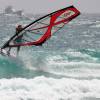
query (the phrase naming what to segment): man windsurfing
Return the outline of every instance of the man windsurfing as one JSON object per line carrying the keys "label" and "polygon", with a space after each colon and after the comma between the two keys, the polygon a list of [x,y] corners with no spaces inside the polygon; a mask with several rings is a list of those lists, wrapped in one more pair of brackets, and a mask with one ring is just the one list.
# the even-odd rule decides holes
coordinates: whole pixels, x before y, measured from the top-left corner
{"label": "man windsurfing", "polygon": [[[16,28],[16,34],[14,34],[19,37],[16,38],[13,42],[14,44],[21,43],[23,35],[21,35],[19,36],[17,35],[19,35],[20,31],[23,29],[22,25],[18,25]],[[17,49],[17,56],[20,50],[20,46],[18,46]],[[11,47],[9,47],[8,54],[9,55],[10,55]]]}
{"label": "man windsurfing", "polygon": [[[5,51],[9,50],[8,51],[10,54],[10,50],[7,49],[11,48],[16,47],[17,49],[17,55],[20,49],[20,46],[38,46],[44,43],[55,33],[64,27],[65,25],[66,24],[75,18],[79,15],[80,15],[80,13],[74,6],[70,6],[65,8],[64,8],[53,12],[42,17],[39,17],[41,18],[35,20],[24,27],[22,28],[21,24],[20,26],[19,24],[17,28],[16,29],[16,34],[11,37],[1,48],[1,50],[5,50]],[[7,52],[6,54],[4,51],[1,54],[3,53],[4,54],[9,56]],[[40,34],[41,33],[43,34]],[[22,41],[23,40],[25,41]]]}

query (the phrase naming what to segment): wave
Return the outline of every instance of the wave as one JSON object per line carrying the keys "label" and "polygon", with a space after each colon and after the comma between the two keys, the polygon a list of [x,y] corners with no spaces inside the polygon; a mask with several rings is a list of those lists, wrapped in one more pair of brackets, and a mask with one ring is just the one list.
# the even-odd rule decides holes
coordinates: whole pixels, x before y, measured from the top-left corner
{"label": "wave", "polygon": [[57,53],[53,53],[51,56],[51,53],[49,54],[48,55],[44,61],[41,62],[43,62],[40,67],[45,67],[42,69],[47,69],[45,70],[54,74],[62,75],[67,77],[78,78],[99,78],[100,72],[99,73],[100,63],[100,52],[92,49],[87,49],[74,50],[70,49],[66,51],[61,53],[62,52]]}
{"label": "wave", "polygon": [[[67,77],[85,79],[91,78],[91,79],[95,78],[99,78],[100,76],[99,72],[100,73],[99,69],[100,65],[100,55],[99,57],[100,52],[95,50],[90,49],[80,50],[76,50],[70,49],[64,52],[46,51],[33,51],[32,53],[31,49],[29,52],[28,50],[21,52],[19,57],[14,60],[0,57],[0,68],[1,78],[3,77],[7,78],[8,77],[34,77],[40,75],[45,75],[49,76],[62,77],[62,76]],[[38,73],[38,75],[35,74]],[[6,73],[8,74],[5,74]]]}
{"label": "wave", "polygon": [[47,78],[43,76],[42,76],[31,79],[20,78],[4,79],[0,79],[0,96],[2,99],[3,100],[52,100],[85,100],[99,100],[100,98],[99,94],[100,88],[100,80],[95,79],[93,80],[80,80],[65,78],[57,79],[51,78]]}

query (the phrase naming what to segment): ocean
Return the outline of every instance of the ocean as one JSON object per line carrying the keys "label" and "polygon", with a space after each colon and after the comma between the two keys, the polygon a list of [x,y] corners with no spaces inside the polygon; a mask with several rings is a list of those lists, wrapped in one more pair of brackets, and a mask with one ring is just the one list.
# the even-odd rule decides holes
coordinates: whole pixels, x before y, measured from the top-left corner
{"label": "ocean", "polygon": [[[22,47],[18,57],[14,59],[7,57],[0,56],[0,100],[100,100],[100,15],[98,14],[81,14],[80,16],[76,18],[65,26],[62,30],[59,31],[55,34],[45,43],[44,42],[43,46]],[[23,25],[27,24],[33,20],[27,20],[29,19],[23,17],[19,17],[15,15],[7,15],[1,14],[0,17],[0,46],[2,46],[14,33],[15,35],[15,26],[18,24],[23,24]]]}

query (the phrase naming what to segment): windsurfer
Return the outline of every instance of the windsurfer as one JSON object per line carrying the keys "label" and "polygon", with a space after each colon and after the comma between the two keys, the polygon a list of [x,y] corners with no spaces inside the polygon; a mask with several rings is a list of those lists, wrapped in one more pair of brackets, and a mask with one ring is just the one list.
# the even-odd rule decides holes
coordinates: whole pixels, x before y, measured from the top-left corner
{"label": "windsurfer", "polygon": [[[23,34],[19,36],[17,35],[20,33],[20,32],[23,28],[22,25],[18,25],[16,28],[16,35],[17,37],[18,36],[18,37],[14,40],[14,44],[21,43],[22,41]],[[18,54],[20,50],[20,46],[18,46],[17,49],[17,54]]]}
{"label": "windsurfer", "polygon": [[[18,37],[12,42],[15,44],[23,42],[22,41],[23,34],[21,35],[19,35],[20,31],[23,29],[22,25],[18,25],[16,28],[16,34],[14,34]],[[17,49],[17,56],[20,50],[20,46],[18,46]],[[9,55],[10,55],[11,47],[9,47],[8,54]]]}

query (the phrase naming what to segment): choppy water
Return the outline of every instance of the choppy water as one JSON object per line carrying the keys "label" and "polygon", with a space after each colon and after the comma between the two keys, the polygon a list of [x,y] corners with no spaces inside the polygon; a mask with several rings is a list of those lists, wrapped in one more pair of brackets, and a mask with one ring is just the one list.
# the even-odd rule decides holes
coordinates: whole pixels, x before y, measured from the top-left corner
{"label": "choppy water", "polygon": [[[100,16],[98,15],[85,15],[83,14],[71,22],[61,30],[57,33],[41,47],[34,47],[21,48],[20,56],[15,59],[6,58],[1,56],[0,57],[0,98],[2,98],[2,100],[100,100]],[[25,24],[30,22],[30,21],[16,16],[0,15],[0,45],[2,46],[9,37],[13,35],[15,31],[14,29],[16,25],[16,24],[20,23]]]}

